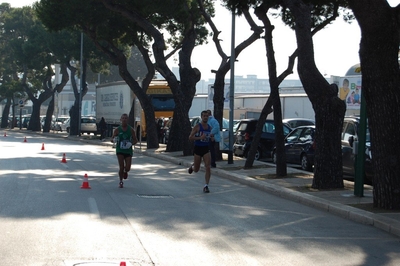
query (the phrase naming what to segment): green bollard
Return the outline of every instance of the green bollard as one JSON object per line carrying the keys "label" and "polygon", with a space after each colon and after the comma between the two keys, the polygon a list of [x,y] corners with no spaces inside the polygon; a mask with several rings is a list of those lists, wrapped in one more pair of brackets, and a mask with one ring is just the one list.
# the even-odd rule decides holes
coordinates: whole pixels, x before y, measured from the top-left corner
{"label": "green bollard", "polygon": [[356,159],[355,175],[354,186],[354,195],[359,197],[363,197],[364,187],[365,160],[366,135],[367,121],[366,106],[365,99],[361,93],[360,114],[360,119],[358,131],[358,145]]}

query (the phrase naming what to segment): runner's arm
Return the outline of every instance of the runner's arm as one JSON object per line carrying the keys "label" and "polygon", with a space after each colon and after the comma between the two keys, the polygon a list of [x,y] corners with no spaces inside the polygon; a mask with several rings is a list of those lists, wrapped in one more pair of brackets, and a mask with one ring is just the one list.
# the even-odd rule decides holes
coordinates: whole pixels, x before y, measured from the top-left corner
{"label": "runner's arm", "polygon": [[200,129],[200,127],[198,123],[196,126],[194,126],[192,130],[190,135],[189,136],[189,140],[200,140],[205,139],[206,135],[204,134],[203,134],[200,136],[195,136],[197,132],[198,133]]}
{"label": "runner's arm", "polygon": [[114,139],[117,135],[118,136],[119,133],[118,128],[116,128],[113,133],[113,134],[111,138],[111,142],[114,143]]}

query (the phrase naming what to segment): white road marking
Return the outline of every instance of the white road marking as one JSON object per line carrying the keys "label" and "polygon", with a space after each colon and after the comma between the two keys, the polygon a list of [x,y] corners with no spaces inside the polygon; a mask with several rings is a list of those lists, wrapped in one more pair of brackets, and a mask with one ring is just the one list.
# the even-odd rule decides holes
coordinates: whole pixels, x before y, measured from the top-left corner
{"label": "white road marking", "polygon": [[91,218],[98,219],[100,219],[100,216],[96,201],[94,198],[90,197],[89,199],[88,197],[88,201],[91,214]]}

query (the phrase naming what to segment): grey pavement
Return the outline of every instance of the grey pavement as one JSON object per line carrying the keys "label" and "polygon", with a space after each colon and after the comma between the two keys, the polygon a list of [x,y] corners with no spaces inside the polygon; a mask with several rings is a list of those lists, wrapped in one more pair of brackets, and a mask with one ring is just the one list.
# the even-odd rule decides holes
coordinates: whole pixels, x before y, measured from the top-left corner
{"label": "grey pavement", "polygon": [[[336,215],[356,222],[373,226],[392,234],[400,237],[400,211],[385,210],[373,208],[373,187],[364,184],[364,197],[359,197],[354,195],[354,183],[344,180],[344,189],[321,190],[311,189],[313,174],[295,168],[287,167],[287,177],[277,178],[275,174],[276,170],[274,164],[256,161],[251,169],[244,169],[245,159],[234,157],[233,164],[228,164],[227,155],[223,154],[223,161],[217,162],[217,167],[212,169],[212,175],[232,180],[283,198],[326,211]],[[134,152],[157,158],[187,168],[192,164],[193,156],[183,156],[181,152],[166,152],[165,145],[160,144],[160,149],[147,149],[145,143],[138,143],[135,147]],[[112,146],[111,141],[100,141],[92,136],[84,135],[80,137],[73,137],[60,133],[36,133],[27,131],[28,134],[48,134],[53,137],[61,137],[93,144]],[[203,166],[200,171],[204,171]]]}
{"label": "grey pavement", "polygon": [[[264,191],[268,193],[313,207],[324,210],[344,218],[357,222],[374,226],[392,234],[400,237],[400,211],[387,211],[379,209],[374,209],[372,206],[373,202],[372,187],[364,184],[364,197],[359,197],[354,195],[354,183],[349,181],[344,180],[345,186],[343,189],[326,190],[316,190],[311,188],[313,174],[294,168],[288,167],[287,171],[288,177],[278,178],[275,177],[275,165],[268,163],[255,161],[252,169],[242,169],[245,163],[245,159],[235,157],[233,163],[229,165],[225,155],[224,161],[217,162],[217,168],[212,168],[212,175],[214,175],[232,180]],[[144,147],[135,146],[135,153],[140,153],[157,158],[186,167],[188,167],[192,164],[193,156],[183,156],[181,152],[165,152],[165,146],[157,149],[148,150]],[[201,170],[205,170],[202,166]]]}

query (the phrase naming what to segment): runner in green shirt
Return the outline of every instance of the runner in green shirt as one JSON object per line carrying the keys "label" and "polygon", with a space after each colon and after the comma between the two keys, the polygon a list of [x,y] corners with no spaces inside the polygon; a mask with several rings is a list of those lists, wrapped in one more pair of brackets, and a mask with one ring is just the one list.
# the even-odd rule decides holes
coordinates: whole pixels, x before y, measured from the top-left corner
{"label": "runner in green shirt", "polygon": [[119,187],[123,189],[123,179],[127,179],[129,170],[130,171],[131,167],[133,151],[133,146],[138,142],[135,131],[132,127],[128,125],[128,115],[123,113],[120,119],[121,123],[119,127],[114,130],[111,142],[115,143],[116,147],[116,153],[118,161],[119,167]]}

